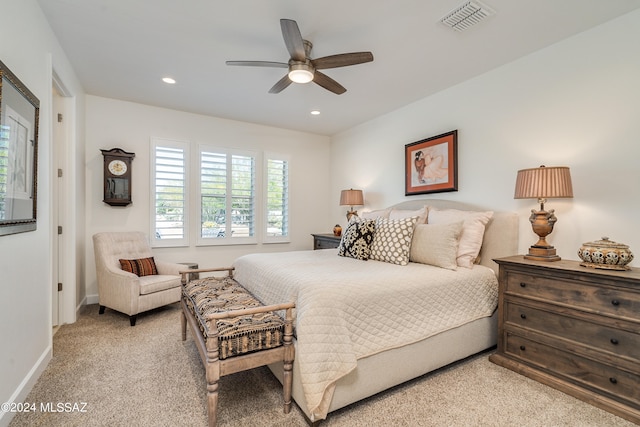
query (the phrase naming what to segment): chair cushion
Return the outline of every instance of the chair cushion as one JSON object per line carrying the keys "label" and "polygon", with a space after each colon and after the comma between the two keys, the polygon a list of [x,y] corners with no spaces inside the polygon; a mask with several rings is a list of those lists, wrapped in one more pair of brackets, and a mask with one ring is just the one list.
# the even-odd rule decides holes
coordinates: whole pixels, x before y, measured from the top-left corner
{"label": "chair cushion", "polygon": [[140,277],[139,281],[140,285],[140,294],[145,295],[170,289],[178,287],[181,285],[181,279],[179,276],[167,275],[150,275],[148,276]]}
{"label": "chair cushion", "polygon": [[[283,346],[284,326],[284,320],[273,312],[257,314],[217,320],[219,360],[247,353]],[[198,322],[203,336],[206,342],[211,330],[211,323],[206,318],[210,314],[263,306],[260,302],[234,280],[228,277],[222,278],[210,277],[191,281],[182,288],[183,297],[187,306]]]}
{"label": "chair cushion", "polygon": [[128,272],[133,273],[140,277],[150,275],[157,275],[158,271],[153,256],[148,258],[134,259],[119,259],[120,264],[122,269]]}

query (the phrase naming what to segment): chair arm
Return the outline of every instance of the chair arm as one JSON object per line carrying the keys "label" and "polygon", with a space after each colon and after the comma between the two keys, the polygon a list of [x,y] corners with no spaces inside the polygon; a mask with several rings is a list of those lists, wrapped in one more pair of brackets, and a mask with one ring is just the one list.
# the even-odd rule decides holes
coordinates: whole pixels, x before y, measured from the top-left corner
{"label": "chair arm", "polygon": [[140,283],[138,275],[121,270],[107,269],[97,273],[103,277],[98,277],[99,295],[100,304],[130,315],[137,314],[138,308],[138,301],[140,294]]}
{"label": "chair arm", "polygon": [[175,263],[171,262],[155,261],[156,267],[158,271],[158,274],[163,275],[171,275],[178,276],[182,270],[185,270],[186,266],[183,264]]}

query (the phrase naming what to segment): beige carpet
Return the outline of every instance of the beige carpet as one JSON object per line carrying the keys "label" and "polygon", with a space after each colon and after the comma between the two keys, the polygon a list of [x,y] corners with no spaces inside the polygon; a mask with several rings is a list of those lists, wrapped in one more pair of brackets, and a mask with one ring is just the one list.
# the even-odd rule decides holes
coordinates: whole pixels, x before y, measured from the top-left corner
{"label": "beige carpet", "polygon": [[[191,338],[183,343],[180,338],[179,306],[175,304],[139,316],[136,327],[130,327],[127,317],[108,309],[99,317],[97,305],[85,307],[75,324],[62,326],[54,337],[53,359],[26,400],[36,405],[37,412],[17,414],[9,426],[207,426],[204,371]],[[327,426],[579,426],[633,426],[629,422],[489,362],[486,352],[333,413],[320,425]],[[302,413],[295,405],[290,414],[283,414],[281,386],[266,367],[224,377],[220,381],[219,426],[307,426]],[[69,409],[84,409],[86,412],[41,412],[40,407],[47,404],[69,403]]]}

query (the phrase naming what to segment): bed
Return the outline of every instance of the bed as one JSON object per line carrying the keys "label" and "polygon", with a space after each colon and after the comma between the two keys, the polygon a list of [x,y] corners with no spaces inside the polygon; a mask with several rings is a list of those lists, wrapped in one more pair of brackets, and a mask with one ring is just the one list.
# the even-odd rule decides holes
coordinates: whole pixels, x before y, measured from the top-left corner
{"label": "bed", "polygon": [[[353,256],[342,256],[346,248],[245,255],[234,262],[236,280],[266,305],[284,301],[296,301],[296,357],[293,370],[293,398],[311,422],[325,419],[329,413],[394,386],[494,346],[497,338],[496,313],[498,291],[496,258],[516,254],[518,247],[518,219],[515,213],[497,212],[458,202],[429,199],[406,201],[386,209],[360,216],[376,221],[376,234],[371,251],[390,225],[428,222],[425,226],[413,226],[414,234],[409,236],[411,261],[404,265],[395,258],[381,258],[379,250],[366,261]],[[427,253],[426,260],[414,250],[424,243],[428,236],[428,245],[458,239],[453,250],[453,268],[450,264],[452,249],[442,244],[438,250]],[[481,247],[464,267],[455,265],[461,262],[463,246],[467,249],[469,236]],[[271,369],[281,381],[282,366],[272,365]],[[478,218],[484,218],[479,237],[471,234],[478,231]],[[395,235],[387,235],[390,246],[397,239]],[[429,261],[434,253],[445,260]],[[344,232],[353,235],[350,224]]]}

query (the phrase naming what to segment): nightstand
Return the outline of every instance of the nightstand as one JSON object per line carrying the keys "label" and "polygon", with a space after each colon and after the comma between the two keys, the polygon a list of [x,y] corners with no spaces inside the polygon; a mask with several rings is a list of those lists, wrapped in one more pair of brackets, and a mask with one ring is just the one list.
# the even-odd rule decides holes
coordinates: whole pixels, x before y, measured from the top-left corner
{"label": "nightstand", "polygon": [[[187,262],[181,262],[180,264],[187,266],[188,269],[194,269],[194,270],[199,268],[197,263]],[[190,273],[188,279],[188,281],[196,280],[199,279],[199,273]]]}
{"label": "nightstand", "polygon": [[312,234],[314,241],[314,250],[319,249],[327,249],[336,248],[340,245],[341,238],[340,236],[336,236],[333,234]]}
{"label": "nightstand", "polygon": [[496,353],[489,357],[491,361],[636,423],[640,423],[640,269],[635,268],[629,271],[600,270],[580,266],[578,261],[544,262],[525,260],[521,255],[494,260],[499,264],[498,346]]}

